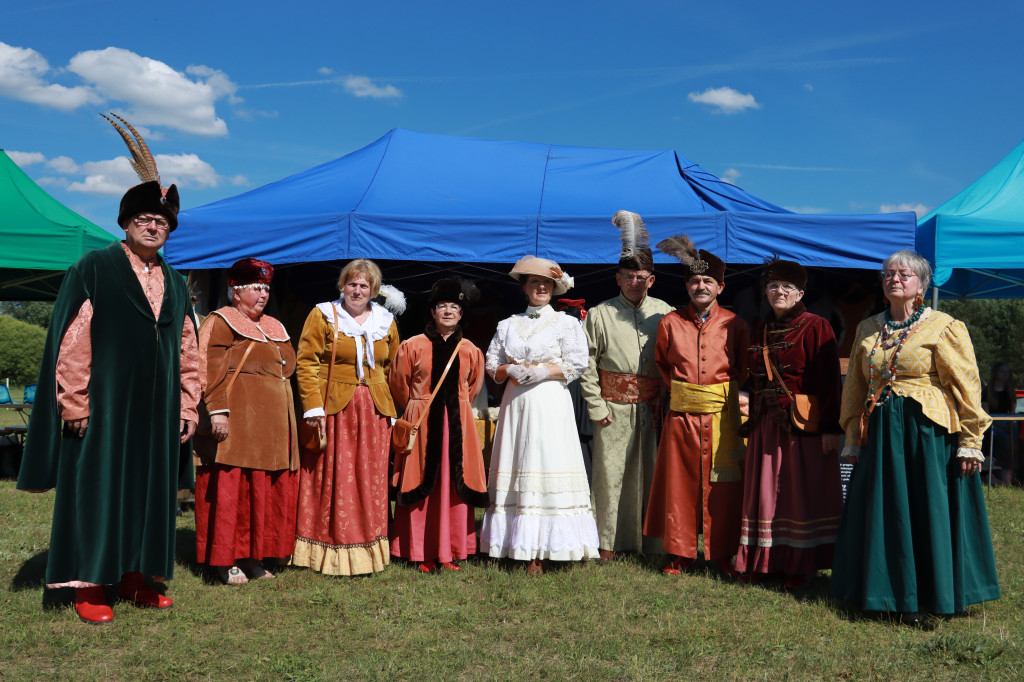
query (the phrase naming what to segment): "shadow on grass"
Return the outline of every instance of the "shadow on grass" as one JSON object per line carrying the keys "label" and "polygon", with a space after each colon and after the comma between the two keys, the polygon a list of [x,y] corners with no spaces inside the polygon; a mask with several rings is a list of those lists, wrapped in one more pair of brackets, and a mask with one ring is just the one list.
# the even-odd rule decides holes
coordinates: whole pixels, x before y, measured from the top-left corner
{"label": "shadow on grass", "polygon": [[46,589],[45,584],[45,575],[49,552],[47,550],[37,554],[24,562],[11,581],[10,588],[11,592],[17,592],[37,589],[41,591],[42,610],[46,611],[66,608],[73,603],[75,588],[64,588]]}

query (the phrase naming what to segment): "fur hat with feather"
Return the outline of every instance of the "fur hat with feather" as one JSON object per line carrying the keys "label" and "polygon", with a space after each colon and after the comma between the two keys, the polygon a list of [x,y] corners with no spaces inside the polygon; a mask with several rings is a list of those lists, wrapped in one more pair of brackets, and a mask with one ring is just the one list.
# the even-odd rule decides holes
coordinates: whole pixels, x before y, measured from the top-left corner
{"label": "fur hat with feather", "polygon": [[653,253],[650,248],[649,236],[645,228],[645,224],[639,214],[624,210],[618,210],[612,218],[613,224],[619,228],[622,247],[618,266],[623,269],[654,271]]}
{"label": "fur hat with feather", "polygon": [[117,223],[123,227],[127,221],[140,213],[154,213],[162,215],[167,219],[171,232],[176,228],[180,202],[177,187],[173,184],[166,188],[161,186],[159,173],[153,156],[144,140],[135,128],[124,119],[114,114],[110,114],[125,127],[123,127],[103,113],[99,114],[110,123],[123,139],[130,153],[130,164],[142,182],[129,189],[121,199]]}
{"label": "fur hat with feather", "polygon": [[667,238],[657,244],[657,248],[667,255],[677,259],[687,267],[689,271],[688,277],[695,275],[706,275],[714,278],[719,282],[724,282],[725,262],[713,254],[703,249],[698,250],[688,235],[682,233],[676,236]]}

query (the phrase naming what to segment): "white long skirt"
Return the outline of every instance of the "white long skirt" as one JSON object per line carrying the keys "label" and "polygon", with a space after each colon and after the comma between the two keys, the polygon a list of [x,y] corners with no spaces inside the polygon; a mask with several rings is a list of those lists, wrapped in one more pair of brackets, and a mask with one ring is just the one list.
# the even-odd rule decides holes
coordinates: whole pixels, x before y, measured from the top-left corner
{"label": "white long skirt", "polygon": [[488,482],[491,504],[484,514],[479,548],[495,558],[507,557],[519,560],[546,559],[565,561],[599,557],[599,540],[570,395],[565,384],[555,379],[526,386],[509,385],[504,394],[495,433]]}

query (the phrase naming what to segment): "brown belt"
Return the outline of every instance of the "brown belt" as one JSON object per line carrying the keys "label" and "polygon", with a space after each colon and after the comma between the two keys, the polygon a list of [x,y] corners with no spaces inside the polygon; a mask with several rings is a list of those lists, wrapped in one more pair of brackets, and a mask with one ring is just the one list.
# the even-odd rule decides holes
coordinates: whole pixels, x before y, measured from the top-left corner
{"label": "brown belt", "polygon": [[617,373],[599,370],[601,393],[601,398],[610,402],[632,404],[643,402],[649,402],[658,398],[660,394],[660,383],[659,379],[633,374]]}

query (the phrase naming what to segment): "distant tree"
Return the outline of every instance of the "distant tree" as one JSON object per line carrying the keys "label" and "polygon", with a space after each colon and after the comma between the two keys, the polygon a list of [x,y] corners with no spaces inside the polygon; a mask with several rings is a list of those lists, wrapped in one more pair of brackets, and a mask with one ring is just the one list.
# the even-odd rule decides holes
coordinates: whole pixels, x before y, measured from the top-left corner
{"label": "distant tree", "polygon": [[39,326],[15,319],[9,315],[0,315],[0,380],[8,378],[18,383],[31,383],[37,379],[47,332]]}
{"label": "distant tree", "polygon": [[940,301],[940,309],[965,323],[969,331],[977,358],[981,379],[988,381],[992,365],[997,362],[1005,362],[1010,365],[1019,388],[1024,388],[1024,300],[975,299],[971,300]]}
{"label": "distant tree", "polygon": [[5,314],[27,323],[47,329],[51,318],[54,304],[48,301],[8,301],[0,303],[0,314]]}

